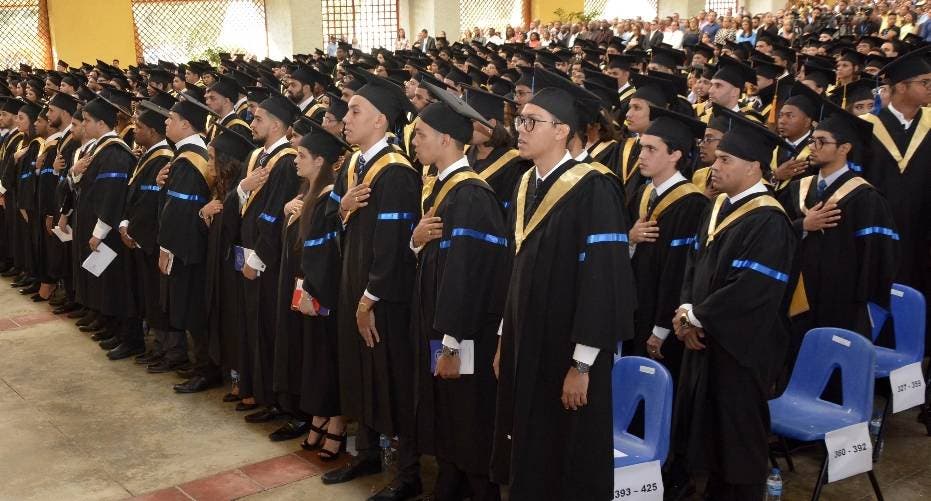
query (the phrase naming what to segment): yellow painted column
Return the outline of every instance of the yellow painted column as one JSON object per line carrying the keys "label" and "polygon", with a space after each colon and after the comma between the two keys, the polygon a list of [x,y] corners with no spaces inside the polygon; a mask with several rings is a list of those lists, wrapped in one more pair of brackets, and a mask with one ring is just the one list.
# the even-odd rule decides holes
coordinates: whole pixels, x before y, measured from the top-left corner
{"label": "yellow painted column", "polygon": [[556,20],[557,16],[553,13],[558,9],[563,9],[566,13],[575,12],[584,12],[584,0],[530,0],[531,4],[531,21],[536,20],[540,20],[545,23]]}
{"label": "yellow painted column", "polygon": [[54,57],[65,61],[72,65],[79,65],[82,61],[92,63],[98,58],[110,64],[112,59],[119,59],[121,67],[136,63],[134,28],[130,0],[47,0],[49,21]]}

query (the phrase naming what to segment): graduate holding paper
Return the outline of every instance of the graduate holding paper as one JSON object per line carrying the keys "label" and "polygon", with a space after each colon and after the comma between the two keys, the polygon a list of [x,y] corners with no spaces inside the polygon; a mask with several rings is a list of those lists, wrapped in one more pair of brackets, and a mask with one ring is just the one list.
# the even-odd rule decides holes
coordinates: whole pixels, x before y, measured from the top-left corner
{"label": "graduate holding paper", "polygon": [[[473,121],[492,128],[482,116],[464,101],[446,91],[427,83],[428,88],[438,100],[421,111],[415,126],[413,143],[422,164],[434,166],[438,172],[436,181],[422,203],[424,214],[413,233],[411,246],[418,254],[418,266],[414,292],[411,328],[415,336],[417,372],[415,376],[416,396],[417,444],[419,452],[436,456],[440,470],[434,494],[440,500],[454,499],[463,489],[472,491],[472,500],[499,500],[499,487],[489,481],[488,472],[494,424],[496,381],[492,366],[497,344],[497,332],[506,292],[510,253],[504,219],[495,191],[471,167],[461,148],[473,137]],[[464,367],[466,355],[472,355],[472,367]]]}

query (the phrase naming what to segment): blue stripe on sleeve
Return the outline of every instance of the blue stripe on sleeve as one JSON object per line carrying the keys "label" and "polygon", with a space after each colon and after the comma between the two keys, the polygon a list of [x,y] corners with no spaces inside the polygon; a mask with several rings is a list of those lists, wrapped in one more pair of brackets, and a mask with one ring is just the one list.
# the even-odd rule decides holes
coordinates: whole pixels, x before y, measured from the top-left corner
{"label": "blue stripe on sleeve", "polygon": [[181,193],[172,190],[168,190],[166,194],[170,197],[182,200],[198,202],[205,202],[204,198],[198,195]]}
{"label": "blue stripe on sleeve", "polygon": [[95,180],[110,179],[128,179],[128,174],[120,172],[104,172],[99,174],[98,174]]}
{"label": "blue stripe on sleeve", "polygon": [[672,240],[669,245],[670,247],[689,246],[694,245],[697,241],[697,236],[691,236],[693,237],[681,238]]}
{"label": "blue stripe on sleeve", "polygon": [[405,212],[401,213],[397,212],[383,212],[377,214],[377,220],[382,220],[409,221],[414,219],[414,213]]}
{"label": "blue stripe on sleeve", "polygon": [[889,237],[893,240],[899,240],[900,238],[897,232],[896,232],[890,228],[882,227],[868,227],[856,231],[853,236],[860,237],[867,236],[873,234],[884,235]]}
{"label": "blue stripe on sleeve", "polygon": [[261,214],[260,212],[259,218],[273,224],[274,223],[278,220],[278,217],[262,212]]}
{"label": "blue stripe on sleeve", "polygon": [[335,238],[339,234],[335,231],[326,234],[320,237],[311,239],[305,240],[303,245],[305,248],[314,247],[322,245],[328,241]]}
{"label": "blue stripe on sleeve", "polygon": [[753,270],[776,280],[783,282],[788,282],[789,276],[785,273],[773,269],[754,261],[746,260],[734,260],[731,264],[732,267],[737,268],[744,268]]}
{"label": "blue stripe on sleeve", "polygon": [[160,191],[160,187],[157,185],[140,185],[139,188],[142,191],[151,191],[155,192]]}
{"label": "blue stripe on sleeve", "polygon": [[337,203],[340,203],[342,197],[334,191],[330,191],[329,198],[333,200]]}
{"label": "blue stripe on sleeve", "polygon": [[[591,234],[586,237],[586,245],[590,245],[600,243],[628,243],[628,235],[625,233],[603,233],[601,234]],[[584,262],[588,254],[584,251],[579,254],[579,262]]]}

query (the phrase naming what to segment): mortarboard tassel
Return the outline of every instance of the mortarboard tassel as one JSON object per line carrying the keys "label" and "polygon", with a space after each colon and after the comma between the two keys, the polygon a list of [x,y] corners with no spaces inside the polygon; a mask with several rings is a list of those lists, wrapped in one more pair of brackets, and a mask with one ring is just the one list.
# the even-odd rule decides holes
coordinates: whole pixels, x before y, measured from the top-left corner
{"label": "mortarboard tassel", "polygon": [[872,114],[877,115],[877,117],[882,108],[882,104],[881,93],[878,86],[873,89],[874,101],[873,105]]}
{"label": "mortarboard tassel", "polygon": [[773,99],[771,104],[771,108],[769,114],[767,118],[767,125],[775,125],[777,121],[777,116],[776,111],[778,99],[778,79],[774,84],[776,87],[774,91]]}
{"label": "mortarboard tassel", "polygon": [[846,109],[846,103],[847,105],[846,96],[847,85],[844,85],[842,91],[842,98],[841,109],[842,107],[845,111]]}

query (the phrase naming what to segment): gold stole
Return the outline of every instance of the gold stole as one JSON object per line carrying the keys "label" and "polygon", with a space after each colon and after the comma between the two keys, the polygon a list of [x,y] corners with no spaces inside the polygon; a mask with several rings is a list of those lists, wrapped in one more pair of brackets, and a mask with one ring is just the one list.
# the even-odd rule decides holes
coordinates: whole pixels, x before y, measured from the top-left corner
{"label": "gold stole", "polygon": [[6,157],[7,148],[13,145],[16,141],[21,140],[25,135],[21,132],[17,130],[9,135],[7,142],[5,140],[3,146],[0,150],[0,160],[2,160]]}
{"label": "gold stole", "polygon": [[[806,160],[810,154],[810,147],[807,145],[793,158],[797,160]],[[771,170],[774,171],[778,166],[778,146],[773,152],[771,164]],[[776,191],[780,191],[786,188],[792,179],[792,178],[778,182],[780,183],[775,187]]]}
{"label": "gold stole", "polygon": [[486,182],[512,160],[518,157],[519,155],[518,151],[514,149],[510,149],[506,151],[496,160],[479,174],[480,178]]}
{"label": "gold stole", "polygon": [[[207,184],[208,188],[208,191],[212,191],[215,184],[215,177],[208,167],[208,160],[204,157],[193,151],[184,151],[176,156],[172,163],[180,159],[184,159],[190,162],[201,175]],[[282,154],[280,153],[273,159],[275,160]]]}
{"label": "gold stole", "polygon": [[151,152],[149,157],[145,158],[140,164],[138,164],[131,177],[128,183],[130,186],[139,174],[141,173],[150,162],[158,158],[167,157],[172,157],[173,153],[169,147],[162,147]]}
{"label": "gold stole", "polygon": [[588,164],[594,169],[602,174],[610,176],[618,179],[617,175],[606,166],[599,162],[593,161]]}
{"label": "gold stole", "polygon": [[93,161],[98,153],[111,144],[122,144],[129,152],[130,150],[129,146],[118,136],[110,136],[101,143],[94,146],[93,150],[90,155],[90,162],[94,162]]}
{"label": "gold stole", "polygon": [[[295,222],[299,220],[301,216],[301,210],[295,213],[290,215],[287,220],[286,225],[289,227]],[[324,187],[321,192],[318,196],[318,199],[329,194],[333,189],[334,185],[331,184]]]}
{"label": "gold stole", "polygon": [[[59,143],[59,139],[55,139],[51,140],[48,140],[41,144],[37,157],[37,162],[43,155],[47,150],[55,146]],[[36,165],[37,169],[41,168],[41,165]]]}
{"label": "gold stole", "polygon": [[[651,221],[657,221],[665,210],[676,202],[689,194],[698,193],[703,193],[695,185],[689,182],[683,182],[668,192],[663,198],[659,200],[653,211],[649,216]],[[648,216],[647,212],[649,204],[649,198],[656,188],[650,183],[642,193],[639,205],[639,217],[644,219]]]}
{"label": "gold stole", "polygon": [[696,170],[693,174],[691,181],[695,185],[703,192],[707,187],[707,183],[711,172],[710,167],[705,167]]}
{"label": "gold stole", "polygon": [[449,192],[457,185],[469,179],[473,179],[478,180],[484,183],[479,175],[470,169],[460,171],[451,176],[443,185],[438,194],[431,208],[439,208],[441,204]]}
{"label": "gold stole", "polygon": [[[270,171],[274,168],[278,160],[287,155],[296,155],[297,151],[289,146],[282,149],[268,160],[266,166]],[[255,169],[258,164],[258,161],[264,148],[259,148],[251,153],[248,164],[246,176],[247,176]],[[241,215],[244,215],[254,199],[264,186],[264,185],[250,192],[248,199],[241,209]]]}
{"label": "gold stole", "polygon": [[311,117],[318,111],[322,109],[326,111],[326,107],[321,104],[317,103],[316,103],[310,107],[303,115],[307,117]]}
{"label": "gold stole", "polygon": [[613,140],[603,141],[595,145],[589,153],[593,159],[607,149],[607,148],[616,144],[616,141]]}
{"label": "gold stole", "polygon": [[769,207],[775,208],[784,213],[782,206],[771,196],[767,194],[759,196],[740,206],[731,213],[718,225],[717,218],[721,208],[728,196],[722,193],[716,199],[712,210],[708,227],[706,233],[707,235],[706,244],[710,244],[716,236],[742,217],[760,208]]}
{"label": "gold stole", "polygon": [[[396,151],[389,151],[373,162],[362,179],[362,183],[367,185],[371,188],[374,183],[387,166],[391,164],[397,164],[410,169],[415,170],[406,157],[402,154]],[[353,155],[348,166],[347,177],[347,189],[356,185],[356,165],[361,152],[356,152]],[[343,220],[343,224],[346,225],[351,217],[356,211],[354,210],[347,213]]]}
{"label": "gold stole", "polygon": [[583,177],[594,170],[589,164],[581,163],[570,168],[561,175],[546,194],[526,226],[524,224],[524,216],[526,205],[526,192],[530,177],[535,174],[535,169],[529,169],[522,177],[519,185],[516,204],[515,241],[515,254],[519,252],[523,242],[538,226],[559,201],[567,195],[578,183]]}
{"label": "gold stole", "polygon": [[418,116],[414,120],[403,127],[403,143],[406,151],[409,155],[411,151],[412,140],[414,129],[419,118]]}
{"label": "gold stole", "polygon": [[628,138],[625,143],[622,153],[621,159],[622,179],[624,186],[628,183],[634,173],[639,167],[639,155],[628,171],[629,158],[632,152],[633,147],[637,143],[637,139],[633,138]]}
{"label": "gold stole", "polygon": [[909,163],[931,128],[931,113],[923,112],[922,113],[915,131],[904,155],[900,151],[882,121],[876,115],[868,114],[861,116],[861,118],[873,124],[873,133],[876,138],[885,148],[892,157],[897,163],[900,173],[904,173]]}

